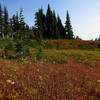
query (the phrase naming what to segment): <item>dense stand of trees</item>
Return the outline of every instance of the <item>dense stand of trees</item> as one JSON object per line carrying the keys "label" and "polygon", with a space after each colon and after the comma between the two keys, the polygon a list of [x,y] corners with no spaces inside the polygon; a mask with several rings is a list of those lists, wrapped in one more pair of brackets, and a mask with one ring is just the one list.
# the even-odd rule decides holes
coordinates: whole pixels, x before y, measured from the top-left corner
{"label": "dense stand of trees", "polygon": [[67,12],[66,20],[65,23],[65,27],[64,27],[60,18],[59,15],[57,17],[54,10],[53,12],[50,7],[50,6],[49,4],[47,10],[46,14],[43,13],[43,9],[42,8],[38,10],[39,11],[35,13],[35,24],[31,29],[28,24],[24,21],[23,10],[21,7],[20,12],[19,14],[18,12],[11,17],[13,18],[9,18],[9,16],[8,11],[6,7],[5,6],[3,10],[1,4],[0,6],[0,35],[2,38],[9,37],[13,38],[17,38],[21,40],[24,40],[26,38],[32,38],[34,37],[48,39],[60,39],[58,38],[67,39],[74,39],[74,35],[72,29],[70,18],[68,11]]}
{"label": "dense stand of trees", "polygon": [[48,7],[46,15],[43,13],[43,9],[42,8],[37,11],[39,12],[36,12],[35,17],[35,28],[36,30],[35,35],[40,36],[44,37],[42,38],[55,39],[61,38],[66,39],[74,39],[74,35],[72,29],[70,18],[68,11],[67,12],[66,20],[65,25],[65,27],[64,27],[60,18],[58,14],[57,18],[55,12],[51,10],[50,5],[48,5]]}
{"label": "dense stand of trees", "polygon": [[3,11],[1,5],[0,6],[0,36],[3,38],[8,37],[17,38],[22,40],[26,37],[30,37],[30,34],[32,30],[28,25],[28,24],[25,23],[23,14],[23,10],[21,7],[19,15],[18,12],[11,17],[13,18],[9,18],[8,11],[6,7],[5,6]]}

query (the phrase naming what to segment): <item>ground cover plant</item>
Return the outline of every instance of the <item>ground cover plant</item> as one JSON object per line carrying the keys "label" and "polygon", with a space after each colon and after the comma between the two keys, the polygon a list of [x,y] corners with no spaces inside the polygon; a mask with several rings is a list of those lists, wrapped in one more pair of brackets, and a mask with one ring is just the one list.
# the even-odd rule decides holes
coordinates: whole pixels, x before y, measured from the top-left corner
{"label": "ground cover plant", "polygon": [[[29,45],[25,45],[23,42],[24,46],[24,50],[23,47],[21,52],[17,52],[18,49],[22,49],[19,43],[13,43],[15,49],[8,48],[8,46],[9,42],[5,47],[12,52],[14,51],[16,53],[12,53],[9,55],[5,55],[5,48],[3,49],[1,48],[0,69],[0,99],[3,100],[99,100],[100,98],[100,53],[97,48],[95,51],[88,49],[71,49],[73,48],[67,49],[57,49],[55,43],[56,40],[51,41],[53,42],[55,47],[51,49],[49,48],[42,48],[42,52],[40,52],[38,48],[39,48],[37,44],[36,48]],[[26,51],[29,55],[22,53],[20,53],[24,51],[25,52]],[[28,46],[28,53],[25,49]],[[21,57],[19,61],[17,57]],[[12,43],[13,42],[10,42],[10,48]],[[15,57],[13,57],[9,58],[9,56],[13,56]],[[34,43],[34,42],[35,41],[31,42]]]}
{"label": "ground cover plant", "polygon": [[0,99],[3,100],[32,100],[30,99],[37,100],[80,100],[99,100],[100,96],[100,89],[99,91],[100,85],[100,69],[93,68],[83,65],[85,64],[79,63],[78,63],[70,59],[67,59],[67,64],[60,64],[56,63],[50,64],[46,64],[43,62],[42,61],[37,63],[29,63],[21,64],[17,62],[3,59],[0,62]]}

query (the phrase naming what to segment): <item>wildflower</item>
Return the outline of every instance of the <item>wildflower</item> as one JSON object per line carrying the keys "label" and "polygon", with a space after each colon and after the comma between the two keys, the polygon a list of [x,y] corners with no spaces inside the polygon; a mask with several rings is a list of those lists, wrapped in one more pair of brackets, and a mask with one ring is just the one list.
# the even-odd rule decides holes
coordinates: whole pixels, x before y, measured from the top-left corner
{"label": "wildflower", "polygon": [[39,76],[40,81],[44,80],[43,79],[42,76]]}
{"label": "wildflower", "polygon": [[14,81],[10,83],[13,85],[16,83]]}
{"label": "wildflower", "polygon": [[100,83],[100,80],[96,81]]}
{"label": "wildflower", "polygon": [[7,83],[11,83],[13,81],[10,80],[6,80]]}
{"label": "wildflower", "polygon": [[6,82],[12,85],[16,84],[15,83],[15,82],[10,80],[6,80]]}

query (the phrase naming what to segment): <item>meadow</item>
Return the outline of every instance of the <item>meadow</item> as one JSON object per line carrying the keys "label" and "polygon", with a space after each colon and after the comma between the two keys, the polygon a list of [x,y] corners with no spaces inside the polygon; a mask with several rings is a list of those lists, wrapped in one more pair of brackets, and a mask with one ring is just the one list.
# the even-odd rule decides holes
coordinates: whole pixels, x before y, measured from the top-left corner
{"label": "meadow", "polygon": [[93,41],[71,40],[60,40],[59,45],[57,40],[43,40],[42,45],[42,52],[39,52],[39,47],[38,43],[34,40],[30,41],[27,40],[23,42],[19,41],[15,42],[14,40],[10,39],[6,39],[4,40],[0,40],[2,42],[0,45],[0,100],[100,100],[100,53],[99,49],[100,43],[99,41]]}

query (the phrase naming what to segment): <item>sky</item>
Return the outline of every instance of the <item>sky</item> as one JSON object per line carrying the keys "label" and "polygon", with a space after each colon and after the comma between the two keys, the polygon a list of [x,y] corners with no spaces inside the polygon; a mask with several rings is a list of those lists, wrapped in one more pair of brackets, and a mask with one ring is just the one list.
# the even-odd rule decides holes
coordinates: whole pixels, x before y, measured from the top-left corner
{"label": "sky", "polygon": [[35,22],[34,16],[35,18],[35,12],[37,12],[39,8],[43,7],[42,8],[44,9],[44,13],[46,13],[47,7],[49,3],[50,5],[52,10],[55,10],[56,14],[60,14],[59,15],[62,20],[63,25],[65,25],[64,22],[65,24],[67,10],[68,10],[70,15],[72,27],[73,27],[73,31],[76,37],[77,35],[84,40],[89,40],[94,39],[100,35],[100,0],[0,0],[0,4],[1,3],[3,7],[4,5],[7,6],[7,7],[9,14],[10,17],[18,11],[19,13],[20,8],[23,8],[23,12],[25,19],[25,20],[30,26],[34,25],[34,20]]}

